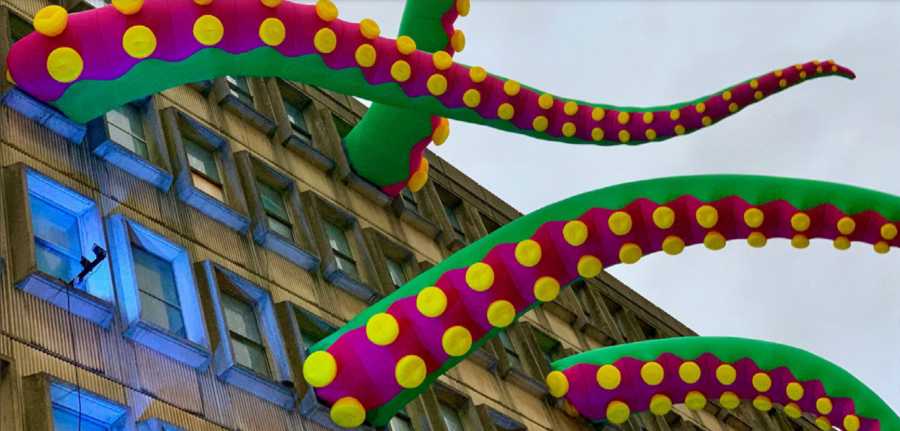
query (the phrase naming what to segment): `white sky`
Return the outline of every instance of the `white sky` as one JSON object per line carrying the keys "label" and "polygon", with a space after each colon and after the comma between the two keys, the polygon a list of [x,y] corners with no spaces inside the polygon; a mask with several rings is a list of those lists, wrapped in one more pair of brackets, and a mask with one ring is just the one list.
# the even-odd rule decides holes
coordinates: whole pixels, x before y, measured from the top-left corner
{"label": "white sky", "polygon": [[[448,143],[432,150],[524,213],[579,193],[633,180],[691,174],[734,173],[799,177],[845,183],[900,195],[900,2],[824,1],[727,1],[473,1],[471,15],[456,22],[467,38],[467,48],[456,59],[561,96],[628,106],[652,106],[692,100],[760,74],[801,62],[833,59],[858,73],[856,81],[823,77],[770,98],[709,129],[678,139],[636,147],[571,146],[546,142],[453,121]],[[638,265],[613,267],[609,272],[702,335],[729,335],[769,340],[804,348],[848,369],[896,409],[900,411],[900,250],[878,256],[868,244],[856,244],[847,252],[836,251],[829,242],[815,240],[807,250],[794,250],[786,240],[773,240],[761,251],[737,240],[718,253],[694,246],[676,258],[661,254],[646,256]],[[386,37],[396,36],[404,1],[335,0],[344,20],[376,19]]]}

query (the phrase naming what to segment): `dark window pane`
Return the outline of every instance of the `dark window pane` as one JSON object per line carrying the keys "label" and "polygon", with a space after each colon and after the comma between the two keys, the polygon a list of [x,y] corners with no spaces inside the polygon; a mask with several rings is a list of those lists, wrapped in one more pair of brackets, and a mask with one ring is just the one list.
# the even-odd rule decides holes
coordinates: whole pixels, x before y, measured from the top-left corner
{"label": "dark window pane", "polygon": [[246,77],[241,77],[227,76],[226,79],[231,94],[250,107],[254,107],[253,97],[250,88],[249,83]]}
{"label": "dark window pane", "polygon": [[404,267],[401,263],[395,260],[387,258],[386,261],[386,265],[388,268],[392,281],[396,287],[400,287],[408,282]]}
{"label": "dark window pane", "polygon": [[325,226],[330,245],[332,249],[339,252],[349,258],[352,258],[353,256],[349,243],[347,239],[345,230],[334,224],[326,221]]}
{"label": "dark window pane", "polygon": [[442,402],[439,405],[442,418],[446,427],[448,431],[464,431],[463,425],[457,409]]}
{"label": "dark window pane", "polygon": [[194,141],[186,137],[182,137],[189,164],[191,168],[216,181],[221,182],[216,159],[214,152]]}
{"label": "dark window pane", "polygon": [[180,307],[180,302],[176,283],[171,263],[139,247],[133,246],[132,252],[135,268],[135,273],[139,289],[144,292],[170,304],[175,307]]}
{"label": "dark window pane", "polygon": [[389,427],[390,431],[414,431],[410,420],[406,417],[398,414],[399,415],[394,416],[389,423]]}
{"label": "dark window pane", "polygon": [[265,183],[258,181],[260,196],[265,210],[285,220],[289,220],[290,219],[285,202],[283,192],[272,187]]}
{"label": "dark window pane", "polygon": [[344,139],[352,130],[354,128],[345,121],[336,115],[332,115],[333,119],[339,135],[341,139]]}
{"label": "dark window pane", "polygon": [[308,143],[310,135],[309,127],[302,108],[284,98],[284,104],[287,115],[295,136]]}
{"label": "dark window pane", "polygon": [[237,337],[232,337],[232,344],[234,352],[235,361],[239,364],[267,377],[271,376],[267,356],[265,350],[262,346],[243,340]]}
{"label": "dark window pane", "polygon": [[272,215],[267,215],[267,223],[270,229],[274,232],[283,237],[293,241],[294,239],[292,226],[289,224],[283,222],[279,219],[271,216]]}
{"label": "dark window pane", "polygon": [[15,14],[9,12],[9,19],[10,35],[12,43],[14,43],[23,38],[34,31],[33,26],[27,21]]}
{"label": "dark window pane", "polygon": [[588,306],[588,292],[586,291],[587,287],[583,287],[575,290],[575,295],[579,303],[579,305],[586,317],[590,317],[591,315],[590,310]]}
{"label": "dark window pane", "polygon": [[226,321],[229,330],[249,340],[259,344],[263,344],[261,333],[258,322],[256,310],[254,306],[229,294],[222,292],[222,299]]}
{"label": "dark window pane", "polygon": [[419,215],[419,210],[418,203],[413,192],[407,188],[403,188],[401,191],[401,196],[403,200],[404,207],[409,210]]}
{"label": "dark window pane", "polygon": [[182,337],[186,337],[183,319],[180,309],[177,308],[161,300],[140,290],[141,312],[141,320],[145,321],[165,329]]}
{"label": "dark window pane", "polygon": [[356,280],[361,281],[359,273],[355,262],[351,260],[338,255],[336,255],[336,259],[338,268],[346,273]]}
{"label": "dark window pane", "polygon": [[125,104],[106,114],[106,118],[109,125],[109,132],[111,140],[128,149],[143,158],[148,159],[149,155],[146,141],[146,137],[140,109],[132,104]]}
{"label": "dark window pane", "polygon": [[464,236],[464,232],[455,212],[455,208],[444,202],[442,202],[445,212],[450,222],[452,228],[459,234]]}

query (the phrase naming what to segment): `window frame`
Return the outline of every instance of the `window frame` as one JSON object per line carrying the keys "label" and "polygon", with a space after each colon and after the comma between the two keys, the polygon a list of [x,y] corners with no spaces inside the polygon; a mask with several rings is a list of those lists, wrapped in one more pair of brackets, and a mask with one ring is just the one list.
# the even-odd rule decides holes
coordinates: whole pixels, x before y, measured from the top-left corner
{"label": "window frame", "polygon": [[498,349],[499,364],[498,369],[500,376],[509,382],[537,397],[542,397],[549,393],[543,377],[550,371],[548,365],[542,365],[543,360],[533,333],[533,325],[526,321],[516,321],[505,329],[517,353],[523,369],[512,367],[505,347],[501,345]]}
{"label": "window frame", "polygon": [[393,279],[387,263],[387,259],[392,259],[401,265],[403,269],[408,282],[422,272],[417,259],[414,253],[408,249],[396,243],[373,227],[370,227],[363,230],[363,234],[368,244],[374,265],[378,281],[381,288],[381,292],[385,297],[398,289],[393,282]]}
{"label": "window frame", "polygon": [[157,418],[151,418],[135,423],[135,431],[187,431],[182,428],[161,419]]}
{"label": "window frame", "polygon": [[[200,291],[192,269],[191,261],[188,250],[120,213],[107,217],[107,229],[111,244],[110,259],[114,275],[121,319],[124,327],[124,336],[201,371],[205,371],[209,364],[211,356],[209,339],[201,303]],[[135,242],[148,252],[171,263],[180,302],[186,337],[182,337],[143,319],[132,248]]]}
{"label": "window frame", "polygon": [[480,404],[475,406],[475,410],[478,417],[482,424],[482,428],[486,431],[527,431],[527,427],[520,422],[500,412],[487,404]]}
{"label": "window frame", "polygon": [[88,416],[92,422],[102,422],[112,431],[133,431],[134,417],[132,408],[126,405],[110,399],[102,395],[77,386],[69,382],[45,372],[41,372],[22,378],[23,399],[26,406],[32,406],[28,410],[28,420],[25,427],[29,431],[55,431],[55,423],[53,413],[55,401],[52,397],[59,391],[66,391],[77,392],[81,409],[80,415],[85,415],[85,401],[117,414],[112,422],[95,417]]}
{"label": "window frame", "polygon": [[[404,188],[399,195],[393,198],[390,205],[394,215],[431,239],[436,240],[443,235],[443,230],[431,220],[434,220],[434,211],[431,207],[430,196],[428,193],[428,188],[430,181],[428,181],[423,189],[416,193],[411,192],[408,188]],[[416,199],[418,211],[416,213],[405,206],[406,199],[403,195],[404,191],[410,194]]]}
{"label": "window frame", "polygon": [[[296,393],[281,383],[294,380],[271,296],[267,291],[210,260],[196,263],[195,269],[205,287],[201,290],[208,326],[216,328],[211,334],[211,344],[214,349],[212,367],[219,379],[256,395],[288,410],[292,408],[296,400]],[[230,331],[224,312],[223,290],[252,306],[255,312],[267,358],[270,376],[263,375],[237,362]]]}
{"label": "window frame", "polygon": [[145,159],[112,139],[110,131],[111,126],[106,115],[88,122],[87,141],[92,152],[96,155],[113,164],[130,174],[153,185],[163,191],[168,191],[173,181],[172,168],[166,146],[161,120],[153,95],[130,103],[140,110],[143,126],[145,131],[149,158]]}
{"label": "window frame", "polygon": [[[250,228],[254,241],[262,245],[308,271],[316,271],[321,263],[321,259],[316,255],[309,222],[300,197],[300,193],[295,181],[289,176],[278,171],[246,151],[240,151],[235,157],[248,206],[251,222]],[[273,231],[266,220],[266,213],[257,183],[258,179],[263,179],[271,186],[276,184],[283,189],[286,208],[292,220],[294,239],[290,240]]]}
{"label": "window frame", "polygon": [[[327,140],[322,135],[316,104],[311,97],[299,88],[300,84],[295,84],[281,79],[277,79],[269,84],[277,96],[277,103],[272,103],[278,128],[273,135],[273,144],[283,146],[317,168],[327,173],[334,171],[336,164],[333,154],[333,149],[327,145]],[[285,101],[300,109],[309,129],[309,140],[305,142],[294,135],[294,130],[285,106]]]}
{"label": "window frame", "polygon": [[9,30],[9,16],[12,14],[25,21],[31,21],[9,9],[6,5],[0,5],[0,57],[2,63],[2,76],[0,76],[0,91],[2,95],[0,103],[56,133],[62,136],[73,144],[80,145],[84,139],[87,130],[86,126],[74,122],[57,110],[49,105],[20,90],[6,79],[6,74],[8,70],[7,59],[12,46],[12,42]]}
{"label": "window frame", "polygon": [[[311,323],[316,325],[325,332],[335,333],[339,327],[328,322],[304,308],[290,301],[282,301],[275,306],[277,319],[282,332],[290,366],[295,376],[302,376],[302,366],[308,355],[303,345],[302,336],[298,314]],[[338,429],[332,421],[330,415],[330,406],[323,404],[315,394],[315,389],[301,378],[297,378],[295,389],[299,397],[298,410],[302,416],[330,429]],[[358,430],[369,431],[376,431],[370,426],[364,423]]]}
{"label": "window frame", "polygon": [[32,210],[30,202],[33,195],[77,219],[82,258],[95,259],[92,249],[94,243],[108,251],[99,203],[55,181],[49,177],[20,162],[5,168],[6,212],[10,244],[18,244],[20,248],[9,256],[12,279],[17,288],[105,328],[109,327],[113,317],[115,296],[109,261],[104,260],[95,268],[81,288],[68,288],[66,283],[38,269]]}
{"label": "window frame", "polygon": [[[372,258],[363,236],[357,219],[324,199],[311,190],[301,193],[301,202],[308,219],[313,237],[317,246],[322,262],[320,270],[325,280],[368,303],[379,299],[383,296],[372,286],[376,281],[377,277]],[[331,248],[324,224],[325,220],[345,230],[349,245],[356,255],[355,259],[361,280],[356,279],[338,267],[335,253]]]}
{"label": "window frame", "polygon": [[[439,184],[434,184],[435,190],[437,197],[437,203],[439,206],[438,215],[444,234],[442,238],[442,244],[452,252],[459,251],[470,243],[470,238],[468,234],[466,225],[469,221],[465,212],[467,207],[465,201],[452,192],[446,187]],[[460,226],[459,231],[453,226],[448,213],[448,209],[452,212]]]}
{"label": "window frame", "polygon": [[[241,234],[245,234],[250,224],[245,198],[238,177],[237,170],[230,142],[212,131],[184,113],[173,107],[163,109],[161,115],[164,132],[172,162],[173,170],[176,174],[175,186],[179,199],[200,212],[209,216]],[[225,202],[219,200],[197,188],[193,183],[192,170],[188,162],[186,151],[182,135],[203,146],[211,147],[216,152]]]}
{"label": "window frame", "polygon": [[249,95],[253,101],[251,105],[232,93],[232,85],[227,76],[214,79],[212,83],[212,91],[215,102],[229,112],[237,116],[267,136],[270,136],[275,133],[277,126],[271,104],[268,96],[264,79],[243,76],[249,89]]}

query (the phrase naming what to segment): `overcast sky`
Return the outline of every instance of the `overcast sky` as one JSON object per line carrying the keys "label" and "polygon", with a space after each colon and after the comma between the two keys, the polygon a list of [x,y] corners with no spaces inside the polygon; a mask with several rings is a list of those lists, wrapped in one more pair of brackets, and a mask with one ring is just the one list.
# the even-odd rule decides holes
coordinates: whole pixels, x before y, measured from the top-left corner
{"label": "overcast sky", "polygon": [[[557,95],[626,106],[654,106],[686,101],[717,91],[751,77],[802,62],[833,59],[858,73],[855,81],[833,78],[817,79],[774,96],[709,129],[678,139],[636,147],[566,146],[452,121],[450,140],[434,151],[498,196],[525,213],[579,193],[629,181],[679,175],[729,173],[787,176],[840,182],[900,195],[900,2],[825,1],[663,2],[473,0],[470,15],[456,22],[467,38],[467,48],[455,58]],[[900,410],[900,250],[878,256],[869,245],[859,243],[842,253],[826,241],[814,241],[807,250],[794,250],[786,240],[773,240],[761,251],[737,240],[716,253],[701,247],[688,248],[681,256],[649,255],[636,265],[612,267],[609,272],[702,335],[730,335],[768,340],[804,348],[847,369],[883,397],[896,410]],[[335,0],[344,20],[376,19],[386,37],[396,36],[404,1]]]}

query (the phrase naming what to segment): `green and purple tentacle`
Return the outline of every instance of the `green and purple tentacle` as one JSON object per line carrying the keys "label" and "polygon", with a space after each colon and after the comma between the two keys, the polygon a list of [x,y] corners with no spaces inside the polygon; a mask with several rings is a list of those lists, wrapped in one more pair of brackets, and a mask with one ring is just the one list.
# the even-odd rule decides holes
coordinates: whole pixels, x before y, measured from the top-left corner
{"label": "green and purple tentacle", "polygon": [[[455,63],[446,50],[431,54],[412,49],[409,43],[381,37],[372,22],[350,23],[336,19],[337,11],[325,0],[314,6],[275,1],[215,0],[204,6],[191,1],[149,1],[128,16],[111,6],[71,15],[58,35],[33,33],[14,45],[8,58],[10,76],[20,88],[41,100],[51,103],[76,122],[84,123],[130,101],[185,83],[214,78],[230,74],[265,77],[278,76],[403,109],[482,125],[553,141],[604,145],[635,144],[663,140],[705,128],[783,89],[814,78],[836,75],[852,78],[854,73],[831,62],[812,62],[776,71],[707,97],[679,105],[650,108],[631,108],[594,104],[553,96],[488,73],[484,69]],[[397,146],[387,140],[378,146],[351,144],[348,149],[355,173],[393,194],[417,172],[420,183],[428,168],[413,170],[423,133],[429,124],[417,120],[416,132],[402,135]],[[384,117],[398,118],[399,112]]]}
{"label": "green and purple tentacle", "polygon": [[900,246],[897,230],[900,219],[900,197],[843,185],[802,180],[751,176],[695,176],[658,179],[616,186],[573,197],[520,218],[453,255],[359,315],[334,334],[314,346],[303,370],[321,400],[336,407],[332,411],[336,423],[353,427],[366,418],[374,425],[386,424],[399,409],[431,383],[515,319],[542,302],[553,300],[562,288],[579,279],[597,276],[603,269],[621,263],[635,263],[644,255],[660,251],[677,255],[686,245],[703,244],[714,251],[723,248],[727,240],[746,239],[752,247],[762,247],[770,238],[787,238],[796,248],[806,248],[813,237],[832,241],[837,249],[845,249],[852,242],[869,243],[881,254]]}
{"label": "green and purple tentacle", "polygon": [[662,416],[668,413],[674,404],[684,404],[691,410],[702,410],[709,399],[716,399],[726,409],[736,409],[742,400],[750,401],[754,407],[766,412],[779,403],[789,417],[798,418],[805,413],[813,415],[817,426],[824,431],[831,431],[834,426],[846,431],[871,431],[900,429],[900,417],[874,392],[848,372],[834,364],[801,349],[764,341],[724,337],[685,337],[639,342],[607,347],[569,357],[552,364],[553,371],[546,378],[552,396],[563,398],[564,408],[571,416],[580,414],[593,421],[607,421],[617,424],[625,422],[631,414],[646,411]]}

